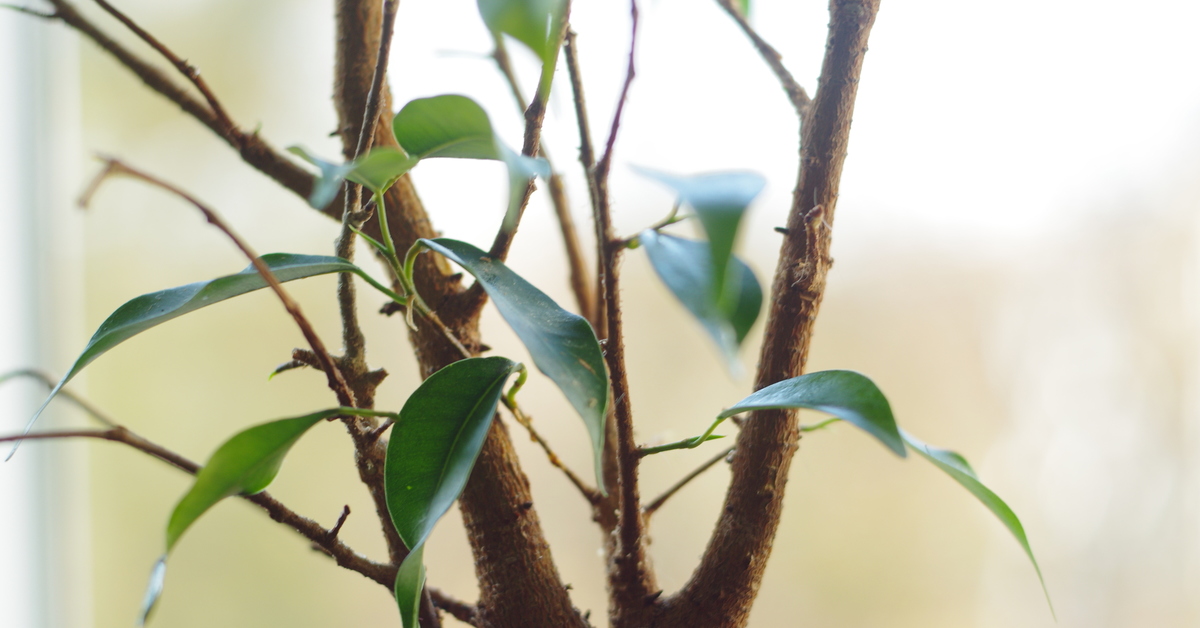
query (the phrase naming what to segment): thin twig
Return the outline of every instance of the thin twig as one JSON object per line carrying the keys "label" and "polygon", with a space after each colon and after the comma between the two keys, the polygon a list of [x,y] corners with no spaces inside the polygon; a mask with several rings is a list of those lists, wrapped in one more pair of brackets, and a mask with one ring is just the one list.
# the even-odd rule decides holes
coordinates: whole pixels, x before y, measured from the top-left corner
{"label": "thin twig", "polygon": [[331,541],[336,539],[351,512],[349,505],[344,505],[343,510],[336,522],[333,528],[329,529],[328,536]]}
{"label": "thin twig", "polygon": [[750,39],[760,55],[776,76],[801,120],[805,118],[811,100],[803,87],[799,85],[790,72],[782,62],[782,55],[759,35],[749,22],[747,18],[736,5],[735,0],[716,0],[719,5],[730,15],[746,35]]}
{"label": "thin twig", "polygon": [[2,8],[29,15],[45,19],[53,19],[58,16],[54,13],[47,13],[38,11],[27,7],[5,3],[0,5],[0,8]]}
{"label": "thin twig", "polygon": [[250,261],[275,293],[294,320],[319,360],[327,376],[329,387],[337,394],[339,405],[351,407],[355,406],[353,396],[342,374],[310,323],[270,269],[239,235],[235,233],[220,217],[216,212],[185,191],[154,176],[133,168],[114,158],[100,157],[107,165],[89,188],[89,193],[79,200],[84,207],[101,182],[111,176],[120,175],[130,176],[174,194],[192,205],[201,212],[209,223],[221,230]]}
{"label": "thin twig", "polygon": [[477,607],[456,599],[439,589],[431,587],[426,587],[435,606],[440,609],[445,611],[458,620],[472,626],[481,626]]}
{"label": "thin twig", "polygon": [[[548,185],[551,200],[560,228],[567,256],[570,284],[581,315],[595,326],[595,296],[588,279],[589,274],[579,237],[571,212],[564,184],[545,146],[539,146],[539,155],[546,160],[551,172]],[[497,39],[492,57],[506,80],[518,108],[525,112],[527,106],[509,57],[501,39]],[[574,36],[568,31],[567,37]]]}
{"label": "thin twig", "polygon": [[[244,499],[263,508],[272,519],[291,528],[315,544],[334,559],[339,566],[356,572],[390,589],[394,586],[397,567],[391,565],[375,562],[357,553],[334,535],[314,521],[295,512],[264,491],[253,495],[241,495]],[[21,440],[46,440],[72,438],[87,438],[105,440],[126,445],[167,463],[187,473],[194,475],[201,469],[200,465],[181,455],[146,439],[121,426],[104,430],[69,430],[0,437],[0,442],[9,442]]]}
{"label": "thin twig", "polygon": [[151,34],[105,0],[94,0],[98,5],[128,28],[165,58],[198,89],[206,101],[222,130],[221,134],[237,148],[241,148],[243,135],[229,116],[215,95],[201,76],[197,68],[178,56]]}
{"label": "thin twig", "polygon": [[602,497],[596,489],[591,487],[565,465],[544,439],[533,426],[531,418],[527,415],[514,403],[510,404],[506,396],[503,401],[518,423],[527,430],[532,440],[543,449],[551,465],[557,468],[565,474],[569,480],[591,505],[597,505]]}
{"label": "thin twig", "polygon": [[645,517],[649,517],[656,511],[671,497],[683,487],[720,461],[727,458],[736,448],[731,446],[702,464],[684,477],[659,496],[644,506],[642,510]]}
{"label": "thin twig", "polygon": [[[109,427],[118,427],[113,420],[87,400],[77,395],[69,389],[64,388],[58,392],[58,396],[66,398],[99,422]],[[44,372],[34,369],[20,369],[0,375],[0,385],[10,379],[24,377],[37,380],[51,390],[57,385],[57,381]]]}
{"label": "thin twig", "polygon": [[594,175],[597,198],[596,226],[601,273],[604,288],[599,297],[607,318],[607,335],[605,355],[609,370],[615,408],[614,414],[618,439],[619,511],[617,538],[619,542],[616,553],[612,558],[615,568],[610,571],[610,584],[618,617],[613,618],[614,624],[631,624],[646,623],[643,615],[649,608],[645,602],[654,592],[654,578],[645,558],[645,533],[637,482],[638,449],[634,439],[632,413],[624,354],[619,287],[618,261],[620,250],[610,246],[614,239],[607,179],[611,166],[614,147],[631,84],[636,74],[635,61],[639,15],[636,0],[630,0],[631,40],[625,79],[613,118],[604,155],[596,166]]}

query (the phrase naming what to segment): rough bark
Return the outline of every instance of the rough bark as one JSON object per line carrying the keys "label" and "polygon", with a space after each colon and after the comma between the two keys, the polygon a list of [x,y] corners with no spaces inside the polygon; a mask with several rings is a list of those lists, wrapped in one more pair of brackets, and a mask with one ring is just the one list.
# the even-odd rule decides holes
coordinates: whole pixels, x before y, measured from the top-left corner
{"label": "rough bark", "polygon": [[[530,488],[502,422],[495,421],[459,503],[473,553],[481,594],[476,613],[481,625],[497,627],[557,628],[588,625],[574,608],[554,564],[531,499]],[[381,4],[378,0],[340,0],[337,4],[337,46],[335,98],[343,144],[348,154],[355,148],[379,43]],[[463,293],[458,275],[450,275],[434,254],[419,257],[415,278],[419,293],[469,349],[479,351],[478,309],[464,306],[459,298]],[[409,178],[405,176],[388,192],[386,205],[395,246],[403,252],[418,238],[437,236]],[[463,356],[430,324],[417,316],[417,329],[410,337],[424,377]],[[375,146],[396,146],[390,127],[390,94],[385,92],[375,137]],[[369,225],[378,230],[376,220]]]}
{"label": "rough bark", "polygon": [[[756,389],[802,374],[811,343],[813,327],[832,260],[829,256],[831,223],[846,153],[854,103],[868,37],[880,0],[833,0],[827,46],[818,90],[804,121],[801,136],[800,171],[772,288],[772,298],[756,381]],[[745,626],[777,531],[790,463],[798,447],[799,433],[795,411],[757,411],[743,424],[732,466],[732,478],[720,517],[701,562],[683,590],[663,602],[655,626],[688,628],[711,627],[731,628]]]}

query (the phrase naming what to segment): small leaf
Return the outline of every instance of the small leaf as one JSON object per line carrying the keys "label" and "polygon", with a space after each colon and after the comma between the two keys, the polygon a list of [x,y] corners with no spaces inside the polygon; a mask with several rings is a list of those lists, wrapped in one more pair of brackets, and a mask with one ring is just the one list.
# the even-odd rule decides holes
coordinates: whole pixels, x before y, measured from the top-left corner
{"label": "small leaf", "polygon": [[313,188],[308,199],[310,206],[317,209],[322,209],[329,205],[336,197],[342,182],[353,168],[352,164],[343,164],[335,163],[319,158],[304,147],[299,145],[287,148],[288,152],[298,156],[319,169],[320,175],[314,183]]}
{"label": "small leaf", "polygon": [[405,105],[393,120],[393,132],[398,142],[408,154],[420,159],[433,158],[460,158],[497,160],[505,163],[509,177],[509,200],[504,223],[504,230],[511,230],[515,225],[519,208],[529,181],[537,175],[549,177],[548,163],[543,159],[523,156],[508,148],[496,135],[486,112],[474,101],[462,95],[444,95],[414,100]]}
{"label": "small leaf", "polygon": [[766,409],[805,408],[820,411],[842,419],[866,431],[902,458],[906,456],[906,450],[887,399],[876,385],[867,377],[854,371],[833,370],[812,373],[778,382],[757,391],[720,414],[721,419],[749,411]]}
{"label": "small leaf", "polygon": [[486,437],[506,380],[516,370],[517,364],[503,357],[467,358],[451,364],[431,375],[406,401],[390,437],[385,465],[385,489],[389,511],[395,526],[407,547],[418,547],[422,545],[438,520],[448,511],[463,489]]}
{"label": "small leaf", "polygon": [[709,248],[707,244],[661,234],[653,230],[645,230],[637,238],[645,250],[657,275],[676,297],[700,322],[718,346],[732,371],[740,372],[741,366],[736,353],[759,315],[763,297],[761,288],[752,270],[734,255],[729,262],[733,270],[725,286],[725,290],[734,292],[733,296],[714,301],[711,291],[712,277]]}
{"label": "small leaf", "polygon": [[423,563],[423,556],[424,544],[413,549],[401,564],[398,570],[394,588],[394,593],[402,620],[402,628],[419,628],[419,609],[426,576],[426,572]]}
{"label": "small leaf", "polygon": [[732,273],[727,270],[742,217],[746,209],[766,184],[762,176],[752,172],[722,172],[683,177],[644,168],[635,168],[636,172],[671,187],[678,194],[680,202],[691,206],[699,217],[708,239],[711,252],[713,279],[712,292],[716,298],[733,295],[724,290],[724,283]]}
{"label": "small leaf", "polygon": [[197,474],[193,486],[177,505],[167,525],[167,548],[168,554],[184,532],[207,510],[224,498],[240,494],[255,494],[265,489],[277,475],[286,455],[297,440],[317,422],[338,415],[341,409],[331,409],[303,416],[278,420],[255,426],[238,433],[220,446]]}
{"label": "small leaf", "polygon": [[609,393],[607,370],[599,343],[589,323],[583,318],[564,310],[546,295],[504,265],[472,245],[451,239],[441,238],[433,240],[420,240],[424,245],[453,261],[471,273],[487,292],[502,315],[529,351],[536,366],[559,387],[583,420],[592,442],[597,480],[602,491],[604,486],[600,467],[605,433],[604,429]]}
{"label": "small leaf", "polygon": [[484,22],[492,32],[508,34],[530,48],[544,63],[551,63],[557,57],[558,41],[558,30],[565,8],[566,0],[478,0],[477,4]]}
{"label": "small leaf", "polygon": [[1020,520],[1004,501],[979,481],[975,473],[964,457],[953,451],[933,447],[921,441],[907,432],[901,431],[902,438],[913,450],[940,469],[965,488],[988,508],[1005,526],[1019,543],[1034,567],[1053,615],[1053,606],[1040,568],[1035,558]]}
{"label": "small leaf", "polygon": [[[266,287],[267,283],[252,264],[241,272],[205,282],[199,282],[139,296],[122,305],[102,323],[70,370],[54,388],[26,426],[26,434],[57,393],[87,365],[115,346],[148,329],[212,304]],[[336,272],[354,272],[369,280],[365,273],[352,263],[338,257],[274,253],[260,257],[281,282]]]}
{"label": "small leaf", "polygon": [[393,148],[385,147],[375,149],[352,164],[352,168],[345,177],[378,193],[383,193],[400,177],[414,167],[419,160]]}

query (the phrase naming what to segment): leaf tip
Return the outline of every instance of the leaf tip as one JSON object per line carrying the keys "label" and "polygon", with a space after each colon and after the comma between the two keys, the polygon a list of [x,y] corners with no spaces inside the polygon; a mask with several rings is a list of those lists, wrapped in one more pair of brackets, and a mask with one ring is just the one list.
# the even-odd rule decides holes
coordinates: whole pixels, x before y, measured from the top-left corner
{"label": "leaf tip", "polygon": [[165,578],[166,560],[167,556],[164,554],[155,564],[152,570],[143,601],[138,622],[138,626],[144,626],[148,620],[158,601],[163,590]]}

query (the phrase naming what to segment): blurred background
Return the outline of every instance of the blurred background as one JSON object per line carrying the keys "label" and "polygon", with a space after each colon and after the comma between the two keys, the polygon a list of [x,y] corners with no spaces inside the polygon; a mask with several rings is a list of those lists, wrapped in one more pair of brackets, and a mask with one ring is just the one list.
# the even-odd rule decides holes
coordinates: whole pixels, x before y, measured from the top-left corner
{"label": "blurred background", "polygon": [[[1186,0],[975,3],[913,0],[885,3],[871,37],[837,215],[832,273],[809,369],[850,368],[869,374],[888,394],[901,425],[925,441],[962,452],[1023,520],[1063,627],[1200,626],[1200,339],[1198,332],[1200,160],[1199,4]],[[178,200],[127,180],[108,183],[85,214],[71,204],[97,166],[88,155],[110,153],[181,185],[214,206],[261,252],[331,253],[338,226],[241,162],[232,150],[89,43],[27,15],[0,12],[6,149],[3,283],[7,297],[0,370],[36,365],[61,375],[103,318],[133,296],[241,270],[246,263],[226,240]],[[1055,626],[1033,570],[1007,531],[972,496],[920,459],[899,460],[853,428],[838,426],[805,436],[793,466],[784,517],[751,623],[756,627]],[[770,180],[745,226],[740,252],[768,285],[797,169],[797,124],[774,78],[714,1],[645,0],[637,72],[611,178],[618,231],[628,235],[666,215],[673,198],[630,172],[629,164],[685,173],[734,168],[758,170]],[[0,600],[19,626],[128,626],[133,622],[172,507],[190,484],[186,475],[111,443],[29,443],[0,473],[0,555],[8,568]],[[214,307],[139,336],[92,365],[72,386],[130,429],[199,461],[241,427],[332,405],[321,375],[306,370],[266,379],[303,341],[272,296],[261,292]],[[281,147],[300,143],[333,159],[332,3],[326,0],[123,0],[118,6],[199,68],[236,120]],[[400,626],[389,592],[334,564],[248,504],[230,500],[207,514],[174,552],[154,626]],[[695,435],[719,409],[750,393],[750,378],[730,379],[708,340],[633,251],[623,265],[633,402],[640,441],[651,443]],[[522,121],[488,55],[491,43],[470,0],[404,0],[389,74],[395,103],[442,93],[465,93],[482,102],[511,145],[519,145]],[[361,553],[383,556],[377,522],[352,467],[350,442],[335,424],[320,426],[297,445],[271,491],[287,504],[329,527],[346,503],[354,510],[341,536]],[[557,563],[578,605],[604,625],[602,542],[583,501],[516,429],[516,438]],[[422,163],[413,175],[438,229],[450,237],[486,245],[503,214],[505,179],[500,164],[448,161]],[[677,589],[695,567],[729,479],[723,463],[680,492],[654,517],[652,555],[663,587]],[[595,136],[604,137],[626,61],[629,9],[624,3],[575,0],[573,11]],[[755,0],[752,20],[811,94],[816,88],[827,20],[825,3]],[[557,225],[541,192],[527,212],[509,264],[563,304],[571,304]],[[374,316],[383,299],[361,290],[370,363],[392,373],[381,389],[380,407],[396,410],[419,382],[400,320]],[[558,391],[534,376],[522,402],[568,464],[583,471],[590,465],[586,434]],[[560,70],[543,138],[568,182],[576,222],[591,241],[566,73]],[[471,559],[456,512],[441,522],[427,554],[430,583],[469,601],[476,597]],[[338,337],[332,277],[289,284],[325,339]],[[655,455],[642,466],[643,495],[654,496],[717,450]],[[0,389],[2,432],[18,432],[45,390],[16,381]],[[483,324],[494,353],[524,360],[525,351],[491,310]],[[80,0],[83,9],[119,40],[159,61],[110,19]],[[61,402],[42,428],[88,424]],[[510,45],[527,90],[537,81],[532,57]],[[742,356],[753,370],[761,321]]]}

